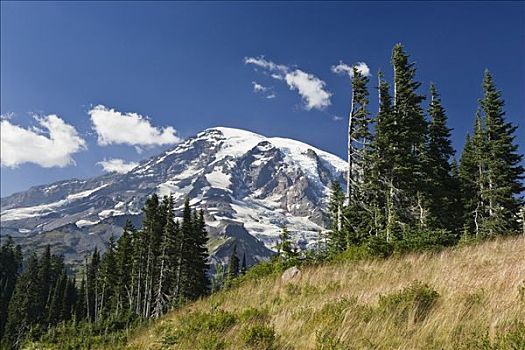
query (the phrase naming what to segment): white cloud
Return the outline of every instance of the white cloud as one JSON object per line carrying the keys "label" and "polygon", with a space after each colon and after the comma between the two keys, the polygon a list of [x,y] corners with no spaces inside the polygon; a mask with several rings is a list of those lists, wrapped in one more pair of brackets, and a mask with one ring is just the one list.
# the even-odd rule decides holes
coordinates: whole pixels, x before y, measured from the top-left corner
{"label": "white cloud", "polygon": [[[331,67],[332,72],[336,73],[337,74],[345,74],[349,76],[351,79],[353,76],[353,66],[349,66],[341,61],[338,65],[334,66]],[[362,62],[358,62],[358,63],[354,65],[361,74],[365,76],[370,76],[370,70],[366,63]]]}
{"label": "white cloud", "polygon": [[280,72],[284,73],[288,71],[289,69],[287,66],[274,63],[274,62],[266,60],[263,56],[261,56],[256,58],[252,57],[245,57],[244,59],[244,63],[247,64],[251,64],[270,71],[276,72]]}
{"label": "white cloud", "polygon": [[266,96],[267,99],[272,99],[276,98],[276,94],[273,92]]}
{"label": "white cloud", "polygon": [[124,160],[120,159],[111,159],[107,160],[101,161],[97,163],[98,165],[102,166],[103,170],[107,172],[115,172],[121,174],[126,173],[130,171],[137,166],[138,166],[138,162],[125,162]]}
{"label": "white cloud", "polygon": [[268,88],[254,81],[252,81],[253,89],[254,92],[257,93],[261,92],[265,92],[269,89]]}
{"label": "white cloud", "polygon": [[339,121],[343,120],[343,117],[337,116],[338,115],[333,115],[332,118],[333,121]]}
{"label": "white cloud", "polygon": [[98,105],[89,111],[93,127],[98,136],[98,144],[104,146],[114,144],[126,144],[136,146],[152,146],[178,143],[182,140],[176,134],[176,130],[171,127],[159,128],[152,126],[149,120],[141,115],[136,113],[122,113],[113,109],[110,109],[102,105]]}
{"label": "white cloud", "polygon": [[46,168],[55,167],[64,167],[71,164],[75,164],[71,154],[87,149],[86,142],[78,135],[77,131],[73,126],[66,123],[56,115],[47,115],[49,116],[38,117],[34,116],[39,126],[26,129],[10,122],[10,117],[6,118],[3,117],[1,123],[1,146],[0,153],[2,166],[13,167],[26,163],[33,163]]}
{"label": "white cloud", "polygon": [[[277,80],[285,81],[291,90],[297,91],[303,99],[307,110],[316,109],[321,110],[331,104],[330,98],[332,94],[326,90],[326,83],[314,75],[303,71],[299,69],[292,69],[285,65],[277,64],[271,61],[267,60],[262,56],[258,57],[245,57],[244,62],[264,69],[271,73],[271,77]],[[266,96],[269,99],[275,98],[276,94],[272,93]]]}
{"label": "white cloud", "polygon": [[330,105],[331,103],[330,99],[331,93],[325,90],[325,82],[313,75],[297,69],[298,70],[286,74],[285,79],[291,90],[297,90],[304,100],[306,109],[310,110],[313,108],[321,110]]}

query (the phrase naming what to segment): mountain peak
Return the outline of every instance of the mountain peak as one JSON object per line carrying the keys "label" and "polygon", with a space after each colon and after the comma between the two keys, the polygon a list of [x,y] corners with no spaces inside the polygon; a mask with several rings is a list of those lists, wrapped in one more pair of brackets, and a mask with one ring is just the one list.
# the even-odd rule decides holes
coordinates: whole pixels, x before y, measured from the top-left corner
{"label": "mountain peak", "polygon": [[[268,137],[242,129],[223,127],[208,128],[160,155],[148,159],[126,174],[109,174],[80,182],[64,182],[41,187],[2,199],[2,233],[15,235],[28,240],[42,239],[49,231],[60,232],[62,227],[69,227],[65,235],[71,235],[71,225],[77,226],[79,234],[107,237],[109,233],[118,235],[126,218],[130,218],[137,222],[141,215],[141,209],[147,197],[154,193],[174,196],[177,211],[181,210],[186,197],[190,197],[190,204],[204,209],[210,234],[221,244],[234,232],[246,231],[246,234],[237,234],[236,238],[244,241],[246,246],[263,258],[265,249],[274,247],[281,228],[286,225],[298,243],[306,245],[314,243],[325,224],[324,210],[328,199],[330,182],[343,180],[346,163],[336,156],[300,141],[279,137]],[[227,229],[232,225],[240,227],[235,229]],[[246,237],[252,237],[248,245]]]}

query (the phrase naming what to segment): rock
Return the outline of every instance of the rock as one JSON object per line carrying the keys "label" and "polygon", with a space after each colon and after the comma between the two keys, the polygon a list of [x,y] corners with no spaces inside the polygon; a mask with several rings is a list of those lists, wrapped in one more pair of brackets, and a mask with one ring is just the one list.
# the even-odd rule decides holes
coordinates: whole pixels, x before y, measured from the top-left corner
{"label": "rock", "polygon": [[301,276],[301,272],[296,266],[292,266],[294,267],[289,268],[283,272],[281,279],[282,279],[282,282],[286,283],[292,280],[296,280],[300,278]]}

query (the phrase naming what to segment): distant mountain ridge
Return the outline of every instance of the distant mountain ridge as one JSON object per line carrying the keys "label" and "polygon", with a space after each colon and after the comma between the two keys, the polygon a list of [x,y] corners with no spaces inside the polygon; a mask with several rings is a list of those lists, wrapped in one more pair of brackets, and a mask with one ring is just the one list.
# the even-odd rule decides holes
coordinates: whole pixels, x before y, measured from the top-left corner
{"label": "distant mountain ridge", "polygon": [[141,209],[147,197],[154,193],[161,195],[173,194],[179,215],[185,198],[189,196],[191,205],[204,209],[211,238],[210,245],[215,257],[220,259],[227,255],[234,238],[241,253],[245,251],[250,263],[270,256],[281,226],[287,225],[298,244],[306,246],[315,242],[326,221],[324,210],[327,204],[330,182],[343,181],[346,163],[339,157],[296,140],[265,136],[239,129],[219,127],[206,130],[166,151],[143,162],[126,174],[112,173],[86,180],[68,180],[31,188],[27,191],[13,194],[1,200],[1,235],[10,234],[25,247],[37,247],[50,243],[72,261],[81,260],[86,252],[97,246],[102,249],[111,235],[120,235],[125,220],[130,219],[138,225],[141,218]]}

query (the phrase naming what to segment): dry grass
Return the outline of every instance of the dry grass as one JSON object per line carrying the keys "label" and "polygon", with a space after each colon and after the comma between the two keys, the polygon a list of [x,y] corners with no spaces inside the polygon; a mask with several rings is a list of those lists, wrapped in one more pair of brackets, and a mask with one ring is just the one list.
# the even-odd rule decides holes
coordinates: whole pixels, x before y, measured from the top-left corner
{"label": "dry grass", "polygon": [[[264,345],[244,345],[242,335],[249,322],[239,316],[249,308],[254,308],[267,315],[263,325],[274,329],[276,338],[273,349],[453,349],[477,347],[505,334],[519,321],[525,321],[525,240],[522,236],[485,242],[480,244],[453,248],[440,253],[417,254],[385,260],[371,260],[355,262],[340,262],[317,267],[305,268],[299,280],[284,285],[279,275],[245,283],[238,288],[213,295],[167,315],[154,325],[140,332],[130,343],[130,347],[142,349],[187,349],[191,338],[192,348],[224,348],[228,349],[269,348]],[[381,295],[392,295],[415,282],[425,283],[440,294],[435,303],[423,319],[415,319],[413,310],[405,317],[381,309],[378,302]],[[169,345],[163,344],[166,335],[181,327],[190,314],[214,312],[220,309],[237,316],[237,323],[218,333],[222,338],[213,346],[208,343],[211,332],[197,332]]]}

